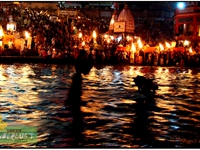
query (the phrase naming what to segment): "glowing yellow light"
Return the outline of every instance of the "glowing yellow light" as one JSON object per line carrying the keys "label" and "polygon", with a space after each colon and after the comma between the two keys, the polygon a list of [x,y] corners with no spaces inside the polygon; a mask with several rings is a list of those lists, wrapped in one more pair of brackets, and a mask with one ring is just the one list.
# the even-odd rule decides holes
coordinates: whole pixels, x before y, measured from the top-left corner
{"label": "glowing yellow light", "polygon": [[111,40],[114,40],[114,36],[110,36]]}
{"label": "glowing yellow light", "polygon": [[134,54],[136,50],[136,48],[134,44],[133,42],[131,46],[131,50]]}
{"label": "glowing yellow light", "polygon": [[78,36],[80,38],[82,38],[82,33],[80,32]]}
{"label": "glowing yellow light", "polygon": [[192,51],[192,47],[190,47],[189,50],[190,53],[194,52]]}
{"label": "glowing yellow light", "polygon": [[97,36],[97,35],[95,31],[94,30],[92,35],[95,40]]}
{"label": "glowing yellow light", "polygon": [[159,43],[159,46],[160,50],[164,50],[164,49],[163,45]]}
{"label": "glowing yellow light", "polygon": [[14,24],[7,24],[7,30],[13,31],[15,26]]}
{"label": "glowing yellow light", "polygon": [[166,47],[169,48],[172,46],[167,42],[165,42]]}
{"label": "glowing yellow light", "polygon": [[26,30],[25,32],[25,37],[28,38],[31,36],[29,34]]}
{"label": "glowing yellow light", "polygon": [[115,22],[113,18],[110,23],[113,24],[115,24],[113,23]]}
{"label": "glowing yellow light", "polygon": [[108,38],[108,35],[106,34],[105,33],[104,38]]}
{"label": "glowing yellow light", "polygon": [[140,49],[144,46],[143,45],[140,38],[139,38],[137,42],[138,42],[138,45]]}
{"label": "glowing yellow light", "polygon": [[129,36],[127,36],[127,40],[129,40]]}
{"label": "glowing yellow light", "polygon": [[171,47],[175,47],[176,45],[176,41],[172,41],[171,43]]}
{"label": "glowing yellow light", "polygon": [[83,41],[82,44],[82,46],[85,46],[85,41]]}
{"label": "glowing yellow light", "polygon": [[190,42],[186,40],[183,42],[184,47],[185,46],[188,46]]}

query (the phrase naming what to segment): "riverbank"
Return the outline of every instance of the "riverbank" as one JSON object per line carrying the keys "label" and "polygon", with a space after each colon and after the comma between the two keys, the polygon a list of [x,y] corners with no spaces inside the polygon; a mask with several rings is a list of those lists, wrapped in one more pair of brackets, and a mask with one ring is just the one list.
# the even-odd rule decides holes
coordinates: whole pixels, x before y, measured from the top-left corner
{"label": "riverbank", "polygon": [[[45,59],[39,56],[0,56],[0,63],[4,64],[21,63],[36,63],[53,64],[73,64],[74,62],[74,60],[73,59],[69,60],[68,58],[47,58]],[[112,63],[104,63],[100,62],[102,63],[95,63],[95,66],[100,67],[108,65],[127,65],[142,66],[157,67],[155,66],[145,65],[133,64],[125,62],[119,63],[114,62]],[[196,65],[188,64],[183,68],[199,68],[200,66]],[[164,67],[175,67],[179,68],[181,66],[177,65],[159,65],[157,66]]]}
{"label": "riverbank", "polygon": [[0,63],[53,63],[51,64],[55,63],[62,64],[69,63],[69,59],[68,61],[67,58],[49,58],[45,59],[39,56],[0,56]]}

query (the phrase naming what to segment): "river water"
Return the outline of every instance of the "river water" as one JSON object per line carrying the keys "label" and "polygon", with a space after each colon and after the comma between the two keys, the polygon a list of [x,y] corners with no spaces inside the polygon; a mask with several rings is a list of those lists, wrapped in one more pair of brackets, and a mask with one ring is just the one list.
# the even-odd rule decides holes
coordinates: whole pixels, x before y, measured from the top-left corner
{"label": "river water", "polygon": [[[200,147],[200,81],[200,74],[198,68],[188,68],[182,71],[175,67],[166,67],[124,66],[103,66],[93,67],[88,75],[82,75],[83,79],[82,88],[83,88],[81,98],[83,103],[81,108],[84,122],[82,134],[75,136],[72,133],[72,114],[68,107],[63,104],[68,95],[67,93],[72,82],[72,77],[75,72],[74,66],[68,65],[41,64],[0,64],[0,83],[1,87],[0,92],[0,112],[3,117],[3,121],[12,124],[31,126],[37,127],[37,143],[31,144],[4,144],[0,143],[1,147],[8,147],[17,148],[26,147],[35,148],[70,147],[97,148],[187,148]],[[142,103],[145,95],[139,94],[132,79],[138,75],[143,75],[150,78],[154,78],[159,87],[154,97],[153,101]]]}

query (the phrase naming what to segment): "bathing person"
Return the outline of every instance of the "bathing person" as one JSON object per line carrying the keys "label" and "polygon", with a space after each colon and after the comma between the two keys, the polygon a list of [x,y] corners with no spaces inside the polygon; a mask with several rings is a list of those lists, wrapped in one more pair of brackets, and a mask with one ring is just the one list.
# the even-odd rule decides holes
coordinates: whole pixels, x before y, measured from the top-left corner
{"label": "bathing person", "polygon": [[83,128],[83,116],[81,110],[81,106],[82,102],[81,98],[82,92],[82,74],[87,75],[90,71],[92,67],[92,65],[87,57],[86,52],[85,50],[81,50],[79,55],[76,60],[75,64],[75,68],[76,72],[73,76],[72,79],[72,83],[69,91],[68,98],[65,103],[65,105],[69,105],[70,111],[72,112],[73,120],[72,125],[73,133],[77,142],[77,144],[80,140],[78,139],[82,136],[81,135]]}

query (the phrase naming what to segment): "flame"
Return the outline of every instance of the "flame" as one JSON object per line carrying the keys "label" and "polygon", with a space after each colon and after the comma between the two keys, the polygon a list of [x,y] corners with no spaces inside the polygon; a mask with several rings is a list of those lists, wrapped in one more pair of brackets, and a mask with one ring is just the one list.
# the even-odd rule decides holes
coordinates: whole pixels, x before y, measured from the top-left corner
{"label": "flame", "polygon": [[15,26],[13,25],[15,24],[7,24],[7,30],[13,31]]}
{"label": "flame", "polygon": [[159,46],[160,50],[164,50],[164,49],[163,45],[159,43]]}
{"label": "flame", "polygon": [[171,43],[171,47],[175,47],[176,45],[176,41],[172,41]]}
{"label": "flame", "polygon": [[189,41],[186,40],[183,42],[184,46],[188,46],[189,45]]}
{"label": "flame", "polygon": [[111,40],[114,40],[114,36],[110,36]]}
{"label": "flame", "polygon": [[138,45],[140,49],[144,46],[143,45],[140,38],[139,38],[137,42],[138,42]]}
{"label": "flame", "polygon": [[108,39],[107,42],[110,43],[110,39]]}
{"label": "flame", "polygon": [[128,36],[127,35],[127,39],[128,41],[132,40],[132,37]]}
{"label": "flame", "polygon": [[129,36],[127,36],[127,40],[129,40]]}
{"label": "flame", "polygon": [[112,17],[110,24],[114,24],[114,22],[115,22],[113,18]]}
{"label": "flame", "polygon": [[167,42],[165,42],[166,47],[169,48],[172,46]]}
{"label": "flame", "polygon": [[78,36],[80,38],[82,38],[82,33],[80,32]]}
{"label": "flame", "polygon": [[194,52],[192,51],[192,47],[190,47],[189,50],[190,53]]}
{"label": "flame", "polygon": [[105,33],[104,38],[107,38],[109,36],[106,34]]}
{"label": "flame", "polygon": [[147,43],[146,47],[150,47]]}
{"label": "flame", "polygon": [[95,31],[94,30],[92,35],[95,40],[97,36],[97,35]]}
{"label": "flame", "polygon": [[28,38],[31,36],[29,34],[26,30],[25,32],[25,37]]}
{"label": "flame", "polygon": [[136,50],[136,48],[134,44],[133,42],[131,46],[131,50],[134,54]]}
{"label": "flame", "polygon": [[85,41],[83,41],[82,44],[82,46],[85,46]]}

